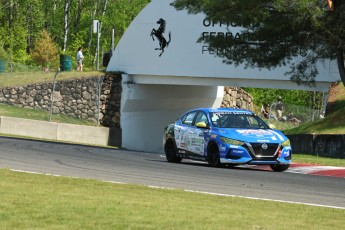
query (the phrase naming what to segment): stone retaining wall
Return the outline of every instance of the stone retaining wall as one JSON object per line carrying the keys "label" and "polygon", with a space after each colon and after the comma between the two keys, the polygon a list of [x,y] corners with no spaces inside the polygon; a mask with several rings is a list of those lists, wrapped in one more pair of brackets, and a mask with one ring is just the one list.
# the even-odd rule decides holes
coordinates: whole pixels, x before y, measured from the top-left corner
{"label": "stone retaining wall", "polygon": [[[101,124],[108,127],[120,127],[120,101],[122,88],[121,87],[121,76],[106,75],[108,76],[94,77],[87,77],[79,79],[65,80],[60,80],[56,82],[53,98],[54,102],[52,112],[54,114],[64,114],[72,117],[89,120],[97,123],[99,117],[99,119]],[[13,106],[50,111],[51,103],[51,96],[53,87],[53,83],[41,83],[43,84],[38,84],[16,87],[10,87],[0,88],[0,103],[4,103]],[[101,84],[101,90],[100,101],[98,95],[99,81]]]}
{"label": "stone retaining wall", "polygon": [[228,86],[224,87],[224,96],[221,107],[230,108],[239,108],[253,110],[253,100],[252,96],[241,88],[237,87],[231,87]]}
{"label": "stone retaining wall", "polygon": [[[54,103],[52,110],[52,114],[62,114],[77,118],[89,120],[97,123],[99,119],[101,125],[108,127],[116,127],[120,128],[120,106],[122,88],[121,83],[122,79],[120,75],[114,75],[108,74],[105,76],[87,77],[78,79],[66,80],[58,80],[56,83],[53,98]],[[10,87],[0,88],[0,103],[8,104],[13,106],[50,111],[51,103],[51,96],[53,87],[53,83],[43,83],[17,87]],[[249,94],[239,87],[224,87],[224,98],[221,107],[233,107],[253,110],[253,99]],[[101,89],[100,98],[99,95],[98,89]]]}
{"label": "stone retaining wall", "polygon": [[116,127],[120,128],[120,119],[121,115],[120,113],[121,103],[120,105],[121,99],[122,88],[121,84],[122,80],[121,75],[113,75],[108,74],[104,78],[102,86],[101,95],[101,107],[100,122],[103,126],[110,127]]}

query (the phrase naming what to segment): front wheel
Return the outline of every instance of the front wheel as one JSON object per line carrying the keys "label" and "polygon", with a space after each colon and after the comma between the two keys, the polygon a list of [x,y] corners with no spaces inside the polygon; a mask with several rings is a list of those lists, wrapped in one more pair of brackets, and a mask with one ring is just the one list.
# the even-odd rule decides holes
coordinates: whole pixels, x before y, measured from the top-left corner
{"label": "front wheel", "polygon": [[177,154],[177,148],[174,142],[170,140],[166,142],[165,147],[166,158],[168,162],[177,163],[181,162],[182,158],[178,157]]}
{"label": "front wheel", "polygon": [[289,168],[289,164],[278,164],[276,165],[270,165],[270,167],[273,171],[277,172],[281,172],[285,171]]}
{"label": "front wheel", "polygon": [[219,167],[221,166],[219,152],[218,148],[215,144],[211,144],[208,148],[207,153],[208,151],[208,157],[207,155],[209,165],[213,167]]}

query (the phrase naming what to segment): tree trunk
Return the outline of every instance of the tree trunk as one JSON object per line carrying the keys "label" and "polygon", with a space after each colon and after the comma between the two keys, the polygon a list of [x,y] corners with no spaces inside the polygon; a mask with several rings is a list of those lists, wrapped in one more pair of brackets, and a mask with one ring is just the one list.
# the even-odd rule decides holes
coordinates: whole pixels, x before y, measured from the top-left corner
{"label": "tree trunk", "polygon": [[65,52],[67,48],[68,36],[69,26],[68,22],[69,24],[68,18],[69,20],[69,12],[70,4],[70,0],[65,0],[64,15],[64,37],[63,48],[63,52]]}
{"label": "tree trunk", "polygon": [[31,42],[31,35],[33,34],[32,21],[32,16],[31,14],[32,10],[32,6],[29,2],[27,6],[27,11],[28,13],[26,15],[26,23],[28,31],[27,40],[27,51],[26,49],[27,54],[30,54],[30,50],[32,45]]}
{"label": "tree trunk", "polygon": [[345,70],[344,55],[344,51],[343,49],[339,49],[337,54],[337,58],[338,68],[341,80],[345,86]]}
{"label": "tree trunk", "polygon": [[79,31],[79,27],[81,18],[82,8],[83,10],[83,5],[82,0],[78,0],[77,3],[77,16],[75,22],[75,31],[73,32],[77,33]]}

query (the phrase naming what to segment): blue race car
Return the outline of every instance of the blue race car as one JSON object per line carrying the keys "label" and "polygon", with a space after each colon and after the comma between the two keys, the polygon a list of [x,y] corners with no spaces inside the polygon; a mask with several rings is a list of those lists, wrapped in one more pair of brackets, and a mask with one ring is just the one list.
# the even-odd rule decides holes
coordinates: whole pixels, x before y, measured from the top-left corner
{"label": "blue race car", "polygon": [[232,165],[232,166],[245,164],[256,165],[270,165],[272,170],[281,172],[288,169],[292,159],[292,150],[289,139],[280,131],[271,129],[263,120],[251,111],[242,109],[224,108],[215,109],[209,108],[199,108],[188,112],[183,115],[173,124],[168,125],[164,130],[163,143],[167,161],[176,163],[180,162],[183,158],[203,161],[207,161],[211,166],[218,167],[222,165]]}

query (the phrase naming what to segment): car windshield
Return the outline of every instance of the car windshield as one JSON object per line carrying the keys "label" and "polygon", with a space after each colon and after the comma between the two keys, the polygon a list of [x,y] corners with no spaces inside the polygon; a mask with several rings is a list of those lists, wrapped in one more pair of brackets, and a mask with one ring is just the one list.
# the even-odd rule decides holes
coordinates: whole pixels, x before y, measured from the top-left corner
{"label": "car windshield", "polygon": [[255,115],[248,113],[227,113],[211,112],[210,115],[211,120],[214,127],[223,128],[240,128],[259,129],[269,129],[269,126],[259,117]]}

